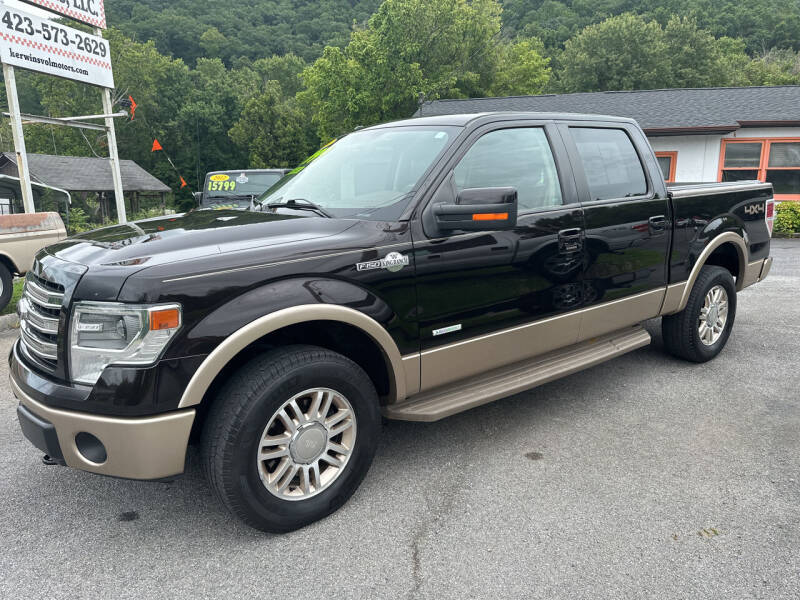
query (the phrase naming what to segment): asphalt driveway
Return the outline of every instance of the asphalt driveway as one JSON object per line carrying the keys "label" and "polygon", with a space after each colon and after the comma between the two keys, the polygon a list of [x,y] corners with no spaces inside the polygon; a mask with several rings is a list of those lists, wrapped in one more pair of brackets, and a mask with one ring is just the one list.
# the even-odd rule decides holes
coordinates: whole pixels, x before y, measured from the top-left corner
{"label": "asphalt driveway", "polygon": [[649,325],[655,339],[651,346],[563,380],[433,424],[387,422],[379,454],[361,489],[341,511],[319,523],[287,536],[268,536],[251,530],[229,517],[213,498],[192,451],[185,477],[168,485],[109,479],[40,463],[40,453],[25,441],[17,425],[5,360],[15,335],[0,335],[0,598],[460,598],[797,598],[800,594],[800,241],[775,240],[771,277],[740,295],[736,327],[725,352],[706,366],[685,363],[663,355],[658,321]]}

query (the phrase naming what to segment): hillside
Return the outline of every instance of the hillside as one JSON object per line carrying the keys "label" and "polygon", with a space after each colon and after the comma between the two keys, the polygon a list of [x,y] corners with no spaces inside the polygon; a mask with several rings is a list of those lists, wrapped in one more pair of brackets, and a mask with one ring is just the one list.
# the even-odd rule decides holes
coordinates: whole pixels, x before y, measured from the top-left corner
{"label": "hillside", "polygon": [[[166,9],[163,0],[112,0],[106,4],[110,23],[138,41],[153,40],[161,53],[173,56],[193,65],[198,57],[216,56],[232,66],[240,56],[253,60],[259,57],[294,53],[308,62],[317,59],[326,45],[343,46],[347,44],[354,22],[363,25],[380,4],[380,0],[236,0],[226,3],[173,0]],[[589,2],[582,0],[503,0],[503,30],[506,37],[521,35],[540,37],[549,52],[557,51],[571,37],[587,26],[625,12],[633,12],[665,24],[672,14],[695,17],[700,27],[709,31],[716,37],[725,36],[743,39],[751,56],[775,47],[800,49],[800,3],[795,0],[753,0],[746,2],[731,0],[600,0]]]}
{"label": "hillside", "polygon": [[163,0],[113,0],[106,3],[109,24],[122,30],[128,35],[140,41],[153,40],[161,53],[184,59],[188,64],[193,64],[199,56],[217,56],[230,65],[240,56],[254,60],[260,57],[293,53],[309,61],[318,57],[326,45],[343,46],[348,42],[353,22],[364,23],[380,4],[380,0],[233,0],[229,2],[199,2],[195,0],[172,0],[165,9]]}

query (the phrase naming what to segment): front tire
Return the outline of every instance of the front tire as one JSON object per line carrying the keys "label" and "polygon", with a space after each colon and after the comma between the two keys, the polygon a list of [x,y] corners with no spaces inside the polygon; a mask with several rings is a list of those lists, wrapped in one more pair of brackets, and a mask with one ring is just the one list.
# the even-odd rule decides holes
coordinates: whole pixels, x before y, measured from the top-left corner
{"label": "front tire", "polygon": [[203,430],[202,451],[207,476],[218,497],[230,512],[254,528],[271,533],[283,533],[295,530],[325,517],[342,506],[358,487],[369,469],[376,449],[380,423],[378,398],[372,382],[362,369],[346,357],[325,349],[311,346],[291,346],[274,350],[257,357],[234,374],[221,390],[213,404]]}
{"label": "front tire", "polygon": [[662,331],[665,348],[673,355],[688,361],[700,363],[709,361],[717,356],[726,345],[734,323],[736,312],[736,290],[734,280],[730,272],[725,268],[707,265],[702,268],[691,292],[685,309],[674,315],[665,316],[662,321]]}

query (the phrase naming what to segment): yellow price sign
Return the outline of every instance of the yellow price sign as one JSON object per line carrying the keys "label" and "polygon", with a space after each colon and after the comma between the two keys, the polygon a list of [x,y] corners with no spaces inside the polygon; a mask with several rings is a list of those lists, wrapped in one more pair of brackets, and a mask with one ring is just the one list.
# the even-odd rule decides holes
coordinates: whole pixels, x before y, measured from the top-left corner
{"label": "yellow price sign", "polygon": [[237,186],[237,182],[229,179],[224,181],[215,181],[213,180],[209,181],[208,191],[220,191],[231,192],[235,191]]}

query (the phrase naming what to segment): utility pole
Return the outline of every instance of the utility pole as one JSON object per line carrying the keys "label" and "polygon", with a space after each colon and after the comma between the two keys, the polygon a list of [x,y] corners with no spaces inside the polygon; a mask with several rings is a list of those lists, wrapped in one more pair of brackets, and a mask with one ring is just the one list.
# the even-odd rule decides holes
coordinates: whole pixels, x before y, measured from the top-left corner
{"label": "utility pole", "polygon": [[14,67],[4,63],[3,70],[7,96],[11,118],[11,125],[16,156],[16,160],[23,199],[25,213],[34,213],[35,209],[24,136],[22,126],[22,120],[15,78]]}

